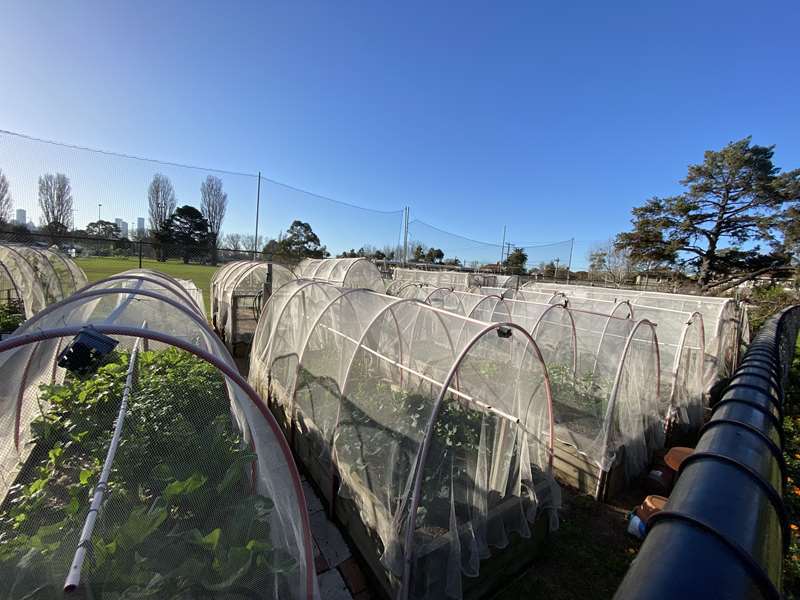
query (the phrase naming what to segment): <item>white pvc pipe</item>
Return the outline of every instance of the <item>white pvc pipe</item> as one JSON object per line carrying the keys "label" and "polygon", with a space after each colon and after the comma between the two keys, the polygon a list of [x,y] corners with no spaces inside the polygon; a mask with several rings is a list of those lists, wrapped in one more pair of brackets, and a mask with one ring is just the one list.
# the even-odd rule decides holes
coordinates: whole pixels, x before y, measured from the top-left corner
{"label": "white pvc pipe", "polygon": [[95,487],[92,500],[81,534],[75,554],[64,584],[64,592],[74,592],[80,584],[81,573],[87,550],[90,545],[94,527],[107,489],[110,473],[119,444],[127,408],[128,401],[132,388],[138,356],[140,338],[137,338],[130,357],[125,385],[123,389],[122,399],[116,421],[112,438],[98,482]]}

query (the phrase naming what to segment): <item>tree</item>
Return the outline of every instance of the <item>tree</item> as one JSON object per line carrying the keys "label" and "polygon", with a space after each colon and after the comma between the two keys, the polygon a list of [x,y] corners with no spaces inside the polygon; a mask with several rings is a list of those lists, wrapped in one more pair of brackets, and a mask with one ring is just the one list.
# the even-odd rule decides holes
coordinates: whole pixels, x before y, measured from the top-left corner
{"label": "tree", "polygon": [[624,247],[617,247],[612,239],[603,245],[595,247],[589,254],[589,268],[591,273],[601,275],[606,282],[610,282],[617,287],[621,286],[631,275],[634,271],[634,264],[631,258],[631,254],[630,250]]}
{"label": "tree", "polygon": [[425,255],[425,261],[432,263],[437,263],[441,262],[444,258],[444,252],[440,249],[436,248],[430,248]]}
{"label": "tree", "polygon": [[184,205],[176,209],[170,217],[166,227],[169,234],[169,241],[179,246],[184,263],[189,263],[191,257],[204,252],[208,249],[209,235],[209,229],[208,222],[196,208],[188,205]]}
{"label": "tree", "polygon": [[414,262],[423,262],[426,255],[426,251],[424,247],[420,244],[415,244],[412,251]]}
{"label": "tree", "polygon": [[242,237],[242,246],[245,251],[252,252],[256,252],[258,248],[262,246],[263,241],[263,237],[259,235],[257,239],[254,234],[247,234]]}
{"label": "tree", "polygon": [[537,273],[545,277],[554,277],[557,275],[558,267],[557,263],[554,261],[544,262],[546,261],[541,261],[538,266],[538,267],[534,269]]}
{"label": "tree", "polygon": [[504,259],[503,265],[511,274],[523,274],[525,271],[525,267],[528,257],[527,253],[522,248],[516,247],[510,252],[505,260]]}
{"label": "tree", "polygon": [[403,248],[400,246],[385,245],[381,250],[382,254],[389,260],[394,260],[397,258],[402,257],[403,253]]}
{"label": "tree", "polygon": [[606,263],[607,249],[597,249],[590,251],[588,258],[589,264],[589,272],[594,273],[603,273],[606,269],[607,261]]}
{"label": "tree", "polygon": [[278,240],[277,244],[280,254],[295,257],[323,258],[329,255],[325,246],[321,245],[320,239],[307,222],[303,222],[299,220],[295,220],[288,229],[285,236]]}
{"label": "tree", "polygon": [[114,223],[103,220],[89,223],[86,228],[86,236],[91,237],[110,239],[118,239],[122,236],[119,227]]}
{"label": "tree", "polygon": [[9,190],[9,183],[4,173],[0,169],[0,226],[11,222],[12,204],[12,197]]}
{"label": "tree", "polygon": [[148,188],[148,206],[150,230],[154,243],[157,259],[163,262],[166,258],[162,245],[169,240],[168,222],[175,210],[176,202],[174,190],[169,178],[157,172],[153,177]]}
{"label": "tree", "polygon": [[242,247],[242,235],[237,233],[231,233],[225,235],[223,239],[223,245],[225,249],[239,251]]}
{"label": "tree", "polygon": [[[688,269],[696,274],[696,285],[702,293],[716,287],[721,291],[787,265],[786,246],[778,237],[781,229],[785,203],[800,201],[800,169],[782,174],[773,163],[774,146],[751,145],[750,137],[729,144],[720,151],[706,151],[703,163],[689,166],[687,176],[680,182],[688,189],[680,195],[664,198],[655,197],[633,210],[633,230],[617,236],[616,247],[630,250],[630,258],[635,262],[644,261]],[[771,244],[771,253],[762,253],[758,241]]]}
{"label": "tree", "polygon": [[73,200],[69,178],[60,172],[55,174],[45,174],[38,179],[38,199],[39,207],[42,213],[42,224],[44,229],[52,235],[63,234],[70,230],[72,224],[73,206]]}
{"label": "tree", "polygon": [[209,175],[201,186],[201,213],[208,223],[209,237],[209,242],[211,246],[211,254],[212,264],[217,265],[217,253],[219,236],[226,211],[227,205],[227,195],[223,190],[222,180],[216,176]]}

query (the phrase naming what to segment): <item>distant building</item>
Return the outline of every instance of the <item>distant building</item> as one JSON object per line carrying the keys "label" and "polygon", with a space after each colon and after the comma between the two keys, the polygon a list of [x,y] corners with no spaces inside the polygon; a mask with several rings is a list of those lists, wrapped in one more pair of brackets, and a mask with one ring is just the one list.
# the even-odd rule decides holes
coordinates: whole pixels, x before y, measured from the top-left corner
{"label": "distant building", "polygon": [[138,237],[143,237],[145,233],[145,219],[142,217],[138,217],[137,220],[137,225],[136,229]]}
{"label": "distant building", "polygon": [[25,209],[16,209],[16,216],[15,223],[18,225],[26,225],[27,221],[27,215]]}
{"label": "distant building", "polygon": [[115,223],[119,230],[122,238],[128,238],[128,223],[120,218],[116,218]]}

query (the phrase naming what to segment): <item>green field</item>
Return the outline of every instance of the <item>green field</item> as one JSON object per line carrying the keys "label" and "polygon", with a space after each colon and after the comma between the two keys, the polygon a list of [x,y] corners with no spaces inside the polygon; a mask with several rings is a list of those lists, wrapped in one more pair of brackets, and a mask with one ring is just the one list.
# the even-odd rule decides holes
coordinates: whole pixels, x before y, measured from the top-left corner
{"label": "green field", "polygon": [[[210,309],[210,279],[218,267],[194,264],[185,264],[179,260],[172,260],[161,262],[151,259],[142,259],[142,268],[159,271],[176,278],[192,280],[198,288],[202,290],[207,316]],[[139,267],[139,257],[121,258],[92,257],[94,258],[75,258],[76,262],[84,271],[90,283],[115,274]]]}

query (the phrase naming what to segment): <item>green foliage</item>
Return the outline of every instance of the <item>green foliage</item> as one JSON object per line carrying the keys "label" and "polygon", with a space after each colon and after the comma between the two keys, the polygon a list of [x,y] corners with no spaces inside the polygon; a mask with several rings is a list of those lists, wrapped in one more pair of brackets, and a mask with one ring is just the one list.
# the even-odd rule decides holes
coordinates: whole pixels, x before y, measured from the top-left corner
{"label": "green foliage", "polygon": [[[213,367],[177,349],[140,353],[138,376],[111,476],[108,495],[92,539],[92,554],[84,569],[84,579],[96,598],[186,598],[223,596],[232,593],[253,595],[274,585],[275,573],[294,568],[293,559],[270,546],[269,519],[274,506],[270,499],[252,492],[249,474],[255,457],[233,431],[224,381]],[[61,598],[60,585],[70,563],[87,510],[109,443],[122,392],[129,357],[124,354],[99,369],[95,377],[82,381],[68,376],[63,385],[42,386],[40,404],[50,408],[33,422],[34,446],[27,474],[12,488],[0,517],[0,597]],[[49,581],[42,573],[55,573],[59,581]]]}
{"label": "green foliage", "polygon": [[[402,495],[409,493],[405,486],[415,466],[413,462],[426,432],[438,389],[429,394],[412,392],[413,388],[400,389],[387,381],[360,381],[344,401],[335,443],[340,467],[349,470],[351,477],[358,477],[369,487],[396,502],[395,508],[404,507]],[[437,535],[448,530],[449,501],[452,482],[465,482],[475,478],[468,465],[474,469],[480,447],[481,431],[485,426],[485,451],[487,461],[504,460],[510,464],[517,447],[510,443],[500,451],[509,454],[503,460],[493,455],[496,427],[503,420],[461,400],[454,394],[447,394],[434,421],[430,450],[424,467],[417,526]],[[505,365],[488,362],[480,364],[480,375],[488,381],[503,377]]]}
{"label": "green foliage", "polygon": [[[719,151],[707,151],[701,164],[690,165],[686,178],[680,182],[687,188],[683,194],[666,198],[654,197],[633,211],[633,231],[619,234],[616,246],[629,250],[633,260],[656,266],[665,264],[688,269],[697,274],[697,284],[703,290],[751,278],[787,264],[789,256],[778,235],[783,228],[785,204],[800,201],[800,169],[782,174],[772,161],[775,147],[751,145],[750,137],[731,143]],[[758,246],[745,250],[740,249],[742,245],[756,242],[772,243],[771,251],[764,253]]]}
{"label": "green foliage", "polygon": [[25,319],[24,314],[24,309],[19,301],[12,301],[6,303],[0,304],[0,332],[11,332],[17,329]]}
{"label": "green foliage", "polygon": [[768,287],[755,287],[748,301],[748,314],[750,322],[751,332],[752,336],[769,317],[787,307],[800,302],[800,297],[797,292],[788,291],[779,286],[770,286]]}
{"label": "green foliage", "polygon": [[611,383],[603,381],[590,372],[576,377],[571,366],[555,364],[548,367],[552,397],[555,401],[581,410],[596,416],[602,417],[605,413],[608,393]]}
{"label": "green foliage", "polygon": [[521,248],[514,248],[508,255],[503,264],[511,273],[518,274],[525,274],[525,268],[528,258],[527,253]]}
{"label": "green foliage", "polygon": [[[425,262],[433,264],[445,264],[445,256],[444,251],[438,248],[430,247],[430,248],[420,243],[411,242],[410,247],[411,245],[411,251],[414,262]],[[451,259],[447,261],[447,264],[458,264],[457,259]],[[457,261],[454,263],[453,260]]]}
{"label": "green foliage", "polygon": [[87,224],[85,232],[87,236],[108,239],[117,239],[121,237],[121,232],[119,227],[113,222],[101,220],[100,220]]}
{"label": "green foliage", "polygon": [[326,246],[322,245],[318,236],[313,230],[309,223],[295,220],[288,229],[285,236],[281,236],[278,240],[270,240],[262,251],[266,253],[297,258],[324,258],[330,255],[327,250]]}
{"label": "green foliage", "polygon": [[785,415],[783,421],[785,439],[784,456],[786,464],[787,484],[784,498],[790,523],[791,540],[789,550],[786,554],[783,565],[783,588],[787,600],[800,600],[800,345],[796,349],[785,392]]}
{"label": "green foliage", "polygon": [[192,257],[207,250],[209,242],[209,226],[208,222],[198,209],[188,205],[184,205],[176,209],[168,219],[165,226],[168,233],[168,242],[180,247],[184,263],[188,263]]}

